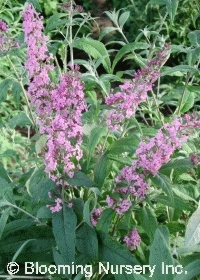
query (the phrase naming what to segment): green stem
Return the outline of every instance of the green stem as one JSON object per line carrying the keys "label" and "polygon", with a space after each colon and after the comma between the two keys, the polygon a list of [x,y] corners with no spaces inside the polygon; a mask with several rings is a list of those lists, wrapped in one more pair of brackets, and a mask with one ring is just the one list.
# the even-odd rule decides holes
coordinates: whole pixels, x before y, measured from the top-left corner
{"label": "green stem", "polygon": [[[196,67],[197,70],[199,68],[200,60],[198,60]],[[195,77],[196,76],[192,76],[190,83],[191,84],[192,84]]]}
{"label": "green stem", "polygon": [[35,127],[36,127],[36,123],[33,115],[29,101],[27,96],[26,89],[25,91],[24,86],[20,77],[18,74],[16,69],[9,56],[7,54],[7,58],[12,68],[13,69],[16,76],[17,80],[21,87],[22,91],[23,94],[28,108],[32,121]]}
{"label": "green stem", "polygon": [[100,160],[104,150],[106,142],[107,142],[108,134],[109,136],[109,131],[108,131],[105,137],[105,139],[102,146],[100,151],[99,154],[98,158],[95,165],[94,171],[95,173],[98,164]]}
{"label": "green stem", "polygon": [[73,38],[72,29],[73,17],[72,13],[73,7],[73,3],[72,3],[73,1],[71,0],[71,7],[69,15],[69,23],[70,21],[69,25],[70,23],[69,28],[69,34],[70,36],[69,41],[70,55],[72,68],[72,70],[74,66],[74,62],[73,47]]}
{"label": "green stem", "polygon": [[6,201],[7,205],[12,207],[22,212],[33,219],[41,225],[45,225],[46,227],[46,224],[41,222],[38,218],[32,215],[28,212],[17,206],[7,201],[7,203]]}
{"label": "green stem", "polygon": [[58,69],[59,74],[60,78],[62,74],[61,69],[56,56],[54,58],[56,65]]}
{"label": "green stem", "polygon": [[19,81],[15,78],[14,78],[11,76],[2,72],[0,72],[0,76],[2,76],[6,78],[8,78],[16,82],[17,82]]}
{"label": "green stem", "polygon": [[162,124],[163,126],[164,124],[163,119],[161,113],[159,109],[159,105],[158,104],[157,99],[152,89],[151,92],[151,93],[155,103],[157,112],[159,116],[160,120]]}
{"label": "green stem", "polygon": [[79,26],[79,27],[75,35],[74,36],[74,40],[75,40],[82,26],[86,23],[88,23],[86,22],[90,19],[90,15],[86,15],[88,16],[86,17],[85,18],[81,23]]}
{"label": "green stem", "polygon": [[125,133],[126,135],[126,130],[128,126],[129,122],[129,119],[125,124],[122,132],[120,136],[120,138],[124,137]]}
{"label": "green stem", "polygon": [[149,61],[152,57],[154,48],[155,48],[155,44],[157,40],[159,34],[166,19],[168,15],[168,13],[166,13],[162,20],[160,25],[157,31],[158,34],[156,35],[153,41],[149,50],[149,53],[147,58]]}
{"label": "green stem", "polygon": [[119,31],[123,37],[126,43],[129,44],[129,42],[124,34],[122,30],[119,26],[117,26]]}
{"label": "green stem", "polygon": [[106,144],[109,133],[109,131],[108,131],[105,137],[102,147],[100,153],[100,157],[102,155]]}
{"label": "green stem", "polygon": [[183,91],[179,104],[177,111],[177,114],[179,117],[181,109],[184,98],[186,92],[186,88],[189,82],[189,81],[191,74],[192,73],[187,72],[185,85]]}

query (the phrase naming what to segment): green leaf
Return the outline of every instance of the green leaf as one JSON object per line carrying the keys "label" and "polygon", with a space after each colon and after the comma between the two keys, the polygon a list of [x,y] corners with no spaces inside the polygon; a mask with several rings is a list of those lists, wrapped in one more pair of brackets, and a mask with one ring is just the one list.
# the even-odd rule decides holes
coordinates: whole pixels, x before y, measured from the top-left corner
{"label": "green leaf", "polygon": [[80,38],[82,39],[78,39],[74,42],[73,47],[76,48],[83,50],[92,57],[97,60],[98,59],[102,57],[105,59],[102,62],[103,65],[108,74],[109,73],[111,72],[111,64],[110,60],[109,55],[103,43],[100,42],[96,40],[94,40],[90,38]]}
{"label": "green leaf", "polygon": [[[84,276],[85,275],[81,273],[81,271],[75,276],[74,280],[81,280]],[[53,279],[52,278],[52,280],[53,280]]]}
{"label": "green leaf", "polygon": [[199,205],[197,209],[192,215],[189,220],[186,228],[185,239],[184,243],[184,247],[190,247],[195,245],[199,243],[200,241],[200,203],[199,201]]}
{"label": "green leaf", "polygon": [[14,130],[15,126],[19,126],[23,127],[30,126],[32,125],[31,121],[27,116],[25,113],[22,112],[20,113],[12,118],[13,119],[9,120],[8,125],[12,130],[13,128]]}
{"label": "green leaf", "polygon": [[[0,241],[1,253],[12,253],[12,256],[27,239],[36,239],[34,242],[34,240],[29,244],[32,248],[27,248],[26,253],[27,253],[25,257],[21,256],[19,257],[22,261],[22,259],[26,260],[29,256],[27,256],[30,252],[30,258],[31,260],[34,256],[33,255],[33,251],[40,253],[41,258],[39,256],[38,261],[43,258],[43,260],[45,259],[42,255],[46,250],[48,247],[48,251],[51,255],[50,251],[51,253],[52,246],[55,246],[55,242],[53,237],[52,234],[52,228],[46,225],[44,226],[37,226],[35,225],[31,226],[25,226],[27,227],[21,230],[20,228],[18,231],[11,233],[7,231],[7,234],[2,236],[2,240]],[[52,257],[51,260],[52,262]]]}
{"label": "green leaf", "polygon": [[3,232],[7,222],[9,216],[12,209],[10,208],[6,208],[8,209],[5,209],[1,215],[0,220],[0,239],[1,239]]}
{"label": "green leaf", "polygon": [[101,138],[107,134],[108,129],[107,127],[103,127],[99,126],[92,129],[89,139],[88,144],[89,145],[87,145],[89,153],[87,159],[87,165],[88,167],[93,153],[98,143],[100,142]]}
{"label": "green leaf", "polygon": [[193,201],[193,202],[197,203],[197,201],[186,193],[185,194],[185,189],[180,187],[179,185],[176,186],[172,188],[174,189],[172,189],[175,194],[183,200],[189,201]]}
{"label": "green leaf", "polygon": [[170,203],[173,205],[174,201],[174,198],[173,194],[172,187],[170,180],[168,177],[160,173],[158,173],[155,177],[151,176],[151,180],[155,186],[160,187],[167,195]]}
{"label": "green leaf", "polygon": [[153,5],[164,5],[165,4],[165,0],[164,1],[162,0],[150,0],[148,3],[148,5],[152,4]]}
{"label": "green leaf", "polygon": [[187,65],[178,65],[180,66],[171,67],[167,67],[169,68],[165,71],[161,73],[163,74],[160,76],[163,76],[170,75],[170,76],[175,74],[175,72],[187,73],[187,72],[199,74],[199,70],[194,67]]}
{"label": "green leaf", "polygon": [[185,158],[183,159],[175,159],[166,164],[163,165],[159,171],[163,174],[168,176],[169,177],[173,169],[173,176],[177,176],[183,173],[192,168],[192,165],[190,159],[185,159]]}
{"label": "green leaf", "polygon": [[125,156],[110,155],[108,157],[110,160],[118,162],[124,165],[128,165],[131,166],[132,164],[132,158],[127,156],[123,157]]}
{"label": "green leaf", "polygon": [[170,234],[168,229],[165,225],[161,225],[160,227],[159,225],[159,229],[165,240],[167,245],[170,246]]}
{"label": "green leaf", "polygon": [[[64,203],[62,211],[54,213],[52,216],[52,218],[53,232],[57,246],[66,265],[68,265],[73,264],[71,263],[75,261],[75,233],[77,220],[76,216],[74,212],[71,208],[68,208]],[[58,254],[55,255],[58,256]]]}
{"label": "green leaf", "polygon": [[147,234],[150,239],[151,244],[153,242],[154,234],[158,226],[157,224],[157,220],[154,212],[150,209],[144,206],[141,211],[139,216],[140,218],[141,224],[144,229],[144,230]]}
{"label": "green leaf", "polygon": [[103,185],[106,177],[107,177],[110,165],[109,162],[108,154],[106,151],[101,157],[94,171],[94,182],[101,188]]}
{"label": "green leaf", "polygon": [[193,31],[188,34],[188,38],[191,44],[195,47],[200,47],[200,30],[197,30]]}
{"label": "green leaf", "polygon": [[104,28],[100,34],[99,39],[98,37],[99,41],[101,41],[103,37],[109,33],[110,33],[117,30],[117,28],[115,27],[108,27]]}
{"label": "green leaf", "polygon": [[193,182],[191,181],[196,182],[196,181],[190,174],[186,173],[183,173],[179,175],[178,179],[182,181]]}
{"label": "green leaf", "polygon": [[170,17],[170,23],[173,24],[174,18],[176,14],[179,2],[179,0],[150,0],[148,3],[148,5],[166,5],[166,9]]}
{"label": "green leaf", "polygon": [[80,254],[77,255],[75,264],[80,265],[84,265],[88,263],[90,260],[91,262],[91,257],[85,254],[80,253]]}
{"label": "green leaf", "polygon": [[6,237],[12,234],[17,232],[18,231],[23,230],[28,231],[26,230],[32,226],[32,225],[36,223],[36,221],[28,219],[22,219],[18,220],[15,220],[7,223],[4,230],[3,237],[4,238],[8,238]]}
{"label": "green leaf", "polygon": [[149,279],[149,277],[147,278],[139,274],[134,274],[133,278],[134,276],[134,280],[145,280]]}
{"label": "green leaf", "polygon": [[32,185],[33,185],[33,190],[34,192],[35,185],[39,184],[40,181],[45,178],[46,179],[47,177],[44,171],[44,167],[43,165],[41,166],[36,166],[34,170],[29,176],[30,176],[29,179],[29,184]]}
{"label": "green leaf", "polygon": [[11,202],[9,203],[15,204],[15,201],[13,195],[13,185],[14,185],[13,183],[9,183],[4,179],[0,177],[0,197],[4,199],[4,201]]}
{"label": "green leaf", "polygon": [[131,137],[127,137],[121,138],[116,141],[112,144],[110,145],[109,150],[109,154],[112,155],[117,155],[121,154],[125,152],[131,153],[133,154],[136,150],[138,147],[140,140],[138,136],[136,135],[135,135]]}
{"label": "green leaf", "polygon": [[96,186],[95,182],[90,179],[86,174],[80,171],[75,171],[74,173],[74,177],[72,178],[68,178],[66,179],[69,184],[73,186],[83,186],[87,187],[91,188],[89,187],[94,187]]}
{"label": "green leaf", "polygon": [[91,223],[90,214],[90,203],[92,199],[88,199],[84,205],[83,211],[83,215],[84,219],[89,226],[92,227],[93,227]]}
{"label": "green leaf", "polygon": [[10,79],[7,79],[3,80],[0,84],[0,103],[6,100],[8,91],[12,84],[12,80]]}
{"label": "green leaf", "polygon": [[200,47],[198,47],[194,49],[188,51],[186,59],[187,59],[188,63],[190,66],[194,66],[196,62],[197,62],[200,57]]}
{"label": "green leaf", "polygon": [[10,158],[8,157],[16,159],[17,155],[17,152],[16,151],[11,149],[7,149],[4,153],[0,154],[0,158],[1,158],[5,157]]}
{"label": "green leaf", "polygon": [[176,249],[177,254],[179,255],[192,254],[190,253],[200,252],[200,245],[194,245],[196,246],[188,247],[184,247]]}
{"label": "green leaf", "polygon": [[176,14],[179,2],[179,0],[165,0],[166,2],[166,8],[168,13],[170,17],[170,22],[172,25]]}
{"label": "green leaf", "polygon": [[181,109],[180,111],[182,114],[188,111],[194,106],[194,102],[195,96],[193,92],[186,91],[184,95],[184,97],[182,103]]}
{"label": "green leaf", "polygon": [[127,12],[122,13],[119,18],[119,25],[121,29],[122,29],[124,25],[130,16],[130,12],[129,11],[125,11]]}
{"label": "green leaf", "polygon": [[27,0],[27,4],[28,3],[32,4],[37,11],[42,12],[42,10],[38,0]]}
{"label": "green leaf", "polygon": [[[60,265],[66,265],[65,261],[62,255],[56,250],[55,249],[54,247],[53,250],[53,255],[54,261],[57,266]],[[72,278],[68,278],[72,275],[66,274],[65,277],[66,275],[67,279],[71,279]],[[69,277],[67,277],[68,275]]]}
{"label": "green leaf", "polygon": [[101,232],[107,233],[109,232],[110,226],[115,214],[114,210],[110,208],[108,208],[104,210],[101,214],[99,221],[97,222],[96,229],[99,231],[103,231]]}
{"label": "green leaf", "polygon": [[33,203],[38,203],[39,201],[46,200],[48,197],[48,192],[50,192],[55,186],[55,181],[54,183],[51,179],[44,177],[39,182],[35,184],[33,183],[35,180],[30,183],[30,194],[32,195],[32,199]]}
{"label": "green leaf", "polygon": [[172,221],[174,222],[168,222],[166,225],[170,232],[170,234],[173,234],[174,235],[178,232],[184,231],[185,229],[185,225],[182,224],[178,222]]}
{"label": "green leaf", "polygon": [[[103,273],[105,267],[105,270],[106,269],[110,267],[110,265],[129,265],[133,266],[135,265],[139,265],[139,263],[133,256],[128,249],[117,241],[112,239],[110,236],[103,233],[99,233],[101,239],[102,245],[99,249],[100,249],[100,256],[102,260],[103,261],[108,263],[103,264],[102,273]],[[115,274],[115,279],[118,280],[132,280],[133,278],[133,274],[131,275],[126,274],[124,270],[122,274]]]}
{"label": "green leaf", "polygon": [[12,84],[12,90],[13,98],[18,108],[19,108],[20,102],[20,98],[22,90],[22,89],[19,83],[14,81]]}
{"label": "green leaf", "polygon": [[173,203],[169,201],[169,198],[167,196],[159,195],[160,196],[156,198],[156,201],[159,203],[161,203],[165,205],[176,209],[192,211],[193,210],[193,206],[189,202],[185,201],[182,199],[176,196],[174,196],[174,200]]}
{"label": "green leaf", "polygon": [[95,229],[91,227],[87,224],[85,223],[78,231],[77,236],[77,240],[76,244],[78,251],[85,254],[86,255],[91,256],[89,257],[93,260],[98,260],[98,242],[97,235]]}
{"label": "green leaf", "polygon": [[3,178],[6,182],[10,183],[8,182],[11,182],[9,177],[8,176],[6,170],[5,170],[3,165],[4,164],[0,163],[0,178]]}
{"label": "green leaf", "polygon": [[155,270],[153,276],[155,280],[160,280],[162,274],[162,279],[165,280],[172,280],[173,278],[171,271],[171,269],[169,269],[169,273],[167,274],[164,272],[163,274],[162,266],[165,265],[174,265],[174,263],[170,250],[166,241],[165,238],[161,232],[159,228],[158,227],[155,233],[154,240],[151,246],[150,251],[149,264],[151,267],[155,267]]}
{"label": "green leaf", "polygon": [[200,259],[196,260],[190,263],[186,266],[183,268],[185,269],[183,269],[181,274],[175,276],[173,280],[190,280],[194,279],[194,277],[199,275],[200,273],[200,260],[198,260]]}
{"label": "green leaf", "polygon": [[48,139],[48,136],[46,135],[41,135],[39,139],[37,140],[35,144],[35,149],[38,156],[39,152],[40,154],[42,150],[45,146]]}
{"label": "green leaf", "polygon": [[116,75],[110,74],[102,74],[100,77],[102,81],[117,81],[122,83],[124,81]]}
{"label": "green leaf", "polygon": [[43,206],[37,211],[37,215],[36,215],[38,219],[45,219],[52,218],[52,214],[49,208],[45,206]]}
{"label": "green leaf", "polygon": [[37,239],[29,239],[25,241],[19,248],[14,255],[12,259],[12,262],[14,262],[17,258],[19,255],[23,250],[28,243],[33,241]]}
{"label": "green leaf", "polygon": [[147,49],[149,45],[150,44],[138,42],[134,42],[136,43],[131,43],[127,44],[120,49],[117,53],[113,62],[112,67],[112,72],[113,72],[116,65],[121,58],[127,53],[133,52],[134,50],[139,49]]}
{"label": "green leaf", "polygon": [[[58,29],[58,27],[62,26],[62,25],[66,24],[66,20],[67,16],[65,13],[57,13],[53,15],[48,18],[46,27],[46,31],[49,32],[53,30]],[[63,17],[65,17],[65,19],[60,19]]]}

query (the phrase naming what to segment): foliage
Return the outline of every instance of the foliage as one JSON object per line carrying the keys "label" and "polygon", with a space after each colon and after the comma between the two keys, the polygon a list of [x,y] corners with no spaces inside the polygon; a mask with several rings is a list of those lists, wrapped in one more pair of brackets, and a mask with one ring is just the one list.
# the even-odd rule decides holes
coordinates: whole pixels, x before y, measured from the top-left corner
{"label": "foliage", "polygon": [[[200,89],[199,85],[200,29],[198,23],[198,5],[196,1],[161,0],[141,1],[112,1],[115,9],[104,12],[114,25],[102,29],[98,39],[92,38],[92,25],[95,19],[72,0],[66,2],[29,0],[2,4],[0,27],[0,128],[0,212],[0,275],[14,274],[28,277],[39,276],[49,279],[127,279],[143,280],[148,278],[173,280],[186,279],[199,279],[200,273],[200,206],[199,202],[200,162],[199,137],[200,118],[198,114]],[[15,271],[15,262],[19,265],[19,272]],[[185,32],[176,33],[180,26]],[[93,4],[85,4],[85,8],[90,8]],[[149,22],[146,28],[147,18],[150,13]],[[179,53],[178,59],[172,59]],[[46,16],[41,18],[39,12]],[[192,17],[185,16],[188,12]],[[145,3],[146,9],[141,7]],[[197,11],[192,8],[193,3]]]}

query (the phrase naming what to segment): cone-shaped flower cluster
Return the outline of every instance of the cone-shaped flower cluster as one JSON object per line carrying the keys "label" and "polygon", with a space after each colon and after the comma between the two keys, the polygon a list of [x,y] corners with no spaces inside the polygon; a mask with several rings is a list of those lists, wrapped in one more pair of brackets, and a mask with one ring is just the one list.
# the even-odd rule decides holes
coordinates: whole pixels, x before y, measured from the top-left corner
{"label": "cone-shaped flower cluster", "polygon": [[147,63],[146,67],[139,70],[135,73],[133,80],[126,80],[123,85],[119,85],[120,91],[114,94],[110,94],[106,99],[106,104],[114,107],[109,113],[106,123],[111,130],[118,130],[125,119],[129,119],[130,117],[135,115],[138,105],[142,102],[146,100],[148,91],[152,90],[153,85],[160,75],[160,70],[162,66],[166,61],[168,59],[170,46],[167,42],[163,47],[160,52],[158,52],[156,57]]}
{"label": "cone-shaped flower cluster", "polygon": [[[37,115],[37,124],[39,125],[41,134],[47,134],[48,138],[46,146],[48,147],[45,157],[46,172],[50,173],[50,178],[59,184],[63,173],[67,173],[68,177],[73,177],[75,168],[81,168],[78,163],[82,156],[82,150],[79,148],[82,141],[82,124],[81,119],[82,111],[86,109],[84,98],[84,86],[79,74],[78,67],[73,68],[69,71],[61,76],[58,86],[52,82],[50,78],[50,73],[55,67],[51,64],[52,54],[48,53],[47,43],[48,37],[43,34],[43,30],[42,17],[36,12],[31,4],[28,4],[23,14],[23,25],[25,36],[25,41],[27,44],[27,60],[25,64],[29,75],[29,83],[28,94],[31,101],[31,105],[35,108]],[[64,166],[62,170],[61,166]]]}

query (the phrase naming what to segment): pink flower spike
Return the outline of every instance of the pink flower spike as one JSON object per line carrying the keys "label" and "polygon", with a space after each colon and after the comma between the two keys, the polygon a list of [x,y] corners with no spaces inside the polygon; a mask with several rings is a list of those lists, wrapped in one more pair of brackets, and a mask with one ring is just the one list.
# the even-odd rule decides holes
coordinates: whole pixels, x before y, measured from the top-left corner
{"label": "pink flower spike", "polygon": [[[35,108],[37,116],[37,124],[39,125],[41,134],[46,134],[47,136],[45,159],[44,162],[46,166],[45,170],[49,175],[49,177],[59,185],[63,174],[66,173],[71,179],[74,175],[74,171],[81,168],[79,161],[82,157],[83,153],[80,147],[82,140],[83,133],[81,116],[83,111],[87,109],[84,97],[84,84],[78,71],[79,67],[75,65],[72,70],[60,76],[60,80],[57,85],[52,82],[49,73],[55,69],[51,61],[53,55],[48,53],[47,43],[49,38],[43,34],[43,29],[42,16],[36,12],[31,4],[27,4],[25,10],[22,14],[23,16],[23,25],[25,36],[25,41],[27,44],[27,59],[25,66],[28,71],[29,77],[29,83],[28,94],[33,108]],[[58,167],[62,165],[64,170],[58,172]]]}
{"label": "pink flower spike", "polygon": [[154,83],[160,75],[160,70],[162,66],[166,61],[168,59],[170,46],[169,44],[165,44],[159,53],[158,52],[156,57],[147,63],[147,66],[137,71],[134,75],[132,81],[126,80],[123,84],[119,86],[120,89],[121,90],[114,94],[112,92],[105,100],[106,104],[114,106],[114,107],[108,115],[106,123],[110,130],[114,131],[119,129],[123,122],[125,118],[128,119],[135,115],[138,105],[146,100],[148,91],[152,90]]}

